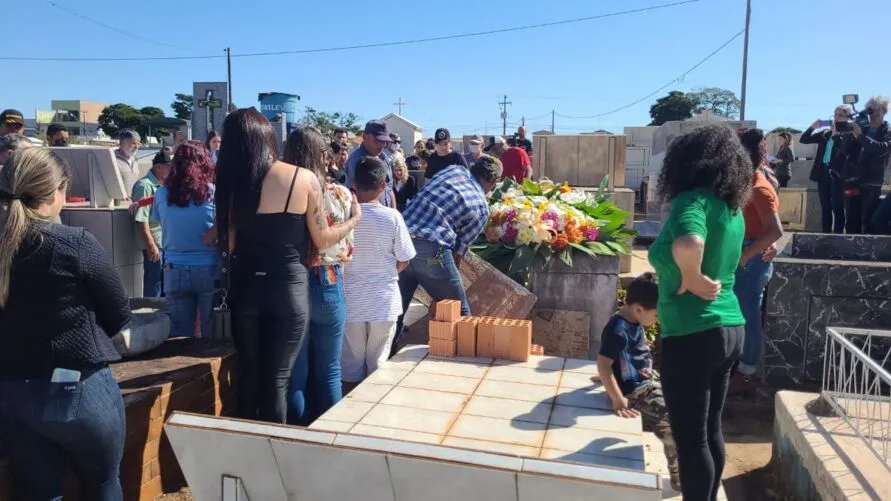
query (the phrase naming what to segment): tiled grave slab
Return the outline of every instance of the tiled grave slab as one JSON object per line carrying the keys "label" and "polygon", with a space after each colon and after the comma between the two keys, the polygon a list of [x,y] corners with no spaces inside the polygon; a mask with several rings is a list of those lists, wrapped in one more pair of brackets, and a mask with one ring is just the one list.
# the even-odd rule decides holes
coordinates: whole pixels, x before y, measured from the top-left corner
{"label": "tiled grave slab", "polygon": [[378,404],[358,423],[361,424],[414,431],[439,435],[444,435],[454,420],[455,414],[451,413],[420,409],[416,409]]}
{"label": "tiled grave slab", "polygon": [[603,483],[597,483],[560,479],[546,476],[525,474],[517,474],[517,481],[518,501],[565,500],[579,501],[594,500],[649,501],[662,500],[661,492],[648,489],[635,489]]}
{"label": "tiled grave slab", "polygon": [[592,381],[592,377],[600,377],[595,374],[589,374],[581,372],[575,372],[563,371],[560,383],[560,388],[576,389],[583,388],[593,388],[601,384],[598,382]]}
{"label": "tiled grave slab", "polygon": [[491,364],[491,359],[478,359],[481,361],[488,360],[488,364],[478,363],[466,363],[450,361],[449,359],[432,359],[428,358],[420,362],[414,372],[433,374],[471,378],[480,379],[487,373]]}
{"label": "tiled grave slab", "polygon": [[436,374],[428,374],[416,372],[412,372],[401,381],[399,385],[403,387],[431,390],[441,392],[449,392],[467,395],[472,394],[479,383],[480,379]]}
{"label": "tiled grave slab", "polygon": [[351,391],[343,400],[351,400],[361,402],[379,403],[387,393],[391,391],[393,387],[392,385],[376,384],[366,382]]}
{"label": "tiled grave slab", "polygon": [[566,359],[564,368],[564,372],[576,372],[591,375],[595,375],[599,373],[596,361],[583,359]]}
{"label": "tiled grave slab", "polygon": [[559,393],[556,397],[555,404],[560,405],[609,410],[613,409],[608,395],[604,389],[599,384],[592,387],[573,389],[561,388]]}
{"label": "tiled grave slab", "polygon": [[612,410],[607,410],[556,405],[553,409],[549,423],[551,427],[571,427],[607,431],[617,431],[622,433],[635,434],[642,433],[642,423],[640,417],[632,418],[625,418],[617,416]]}
{"label": "tiled grave slab", "polygon": [[469,397],[456,393],[452,393],[440,392],[400,386],[393,389],[381,402],[383,404],[452,413],[458,412],[468,399]]}
{"label": "tiled grave slab", "polygon": [[548,403],[552,401],[557,391],[556,387],[539,385],[490,380],[484,379],[480,384],[476,391],[476,395],[501,398],[527,401]]}
{"label": "tiled grave slab", "polygon": [[641,471],[645,471],[645,462],[633,460],[612,456],[608,456],[596,454],[589,454],[581,452],[570,452],[553,449],[542,449],[539,455],[541,459],[552,459],[603,466],[631,469]]}
{"label": "tiled grave slab", "polygon": [[485,379],[530,384],[534,384],[552,386],[558,386],[561,375],[561,371],[545,371],[523,367],[503,366],[494,366],[485,374]]}
{"label": "tiled grave slab", "polygon": [[508,360],[496,359],[493,364],[495,366],[499,366],[506,365],[516,367],[521,367],[534,369],[542,371],[558,371],[562,370],[566,359],[559,357],[530,355],[528,361],[524,362],[519,362]]}
{"label": "tiled grave slab", "polygon": [[547,432],[542,446],[543,448],[610,456],[644,462],[643,444],[640,434],[634,435],[605,431],[576,428],[561,428],[550,427]]}
{"label": "tiled grave slab", "polygon": [[344,399],[325,413],[325,420],[349,423],[355,423],[359,421],[374,407],[374,403],[348,400]]}
{"label": "tiled grave slab", "polygon": [[369,376],[363,383],[368,383],[386,385],[394,385],[400,382],[409,372],[408,370],[382,369],[379,369]]}
{"label": "tiled grave slab", "polygon": [[551,405],[547,403],[487,397],[475,394],[463,409],[463,414],[512,420],[526,421],[540,423],[548,423],[551,411]]}
{"label": "tiled grave slab", "polygon": [[307,428],[314,430],[336,432],[348,432],[355,425],[352,423],[322,420],[316,420]]}
{"label": "tiled grave slab", "polygon": [[449,432],[449,436],[478,440],[498,442],[529,447],[540,447],[547,428],[547,424],[515,421],[477,416],[462,415],[456,422]]}
{"label": "tiled grave slab", "polygon": [[402,429],[387,428],[360,424],[356,424],[350,431],[351,434],[360,435],[400,440],[423,443],[438,444],[442,439],[441,435],[410,431]]}
{"label": "tiled grave slab", "polygon": [[513,455],[531,457],[539,457],[539,449],[536,447],[532,447],[480,440],[468,439],[456,437],[446,437],[441,444],[445,446],[454,447]]}

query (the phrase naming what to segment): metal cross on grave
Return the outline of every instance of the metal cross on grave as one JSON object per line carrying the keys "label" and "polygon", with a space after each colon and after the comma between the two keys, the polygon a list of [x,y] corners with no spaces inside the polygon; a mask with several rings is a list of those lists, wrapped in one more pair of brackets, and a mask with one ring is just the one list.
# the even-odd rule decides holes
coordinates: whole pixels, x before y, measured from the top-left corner
{"label": "metal cross on grave", "polygon": [[207,122],[207,131],[208,133],[215,130],[214,123],[214,109],[222,107],[221,100],[215,98],[213,89],[207,89],[206,92],[205,99],[199,100],[198,103],[199,107],[206,108]]}

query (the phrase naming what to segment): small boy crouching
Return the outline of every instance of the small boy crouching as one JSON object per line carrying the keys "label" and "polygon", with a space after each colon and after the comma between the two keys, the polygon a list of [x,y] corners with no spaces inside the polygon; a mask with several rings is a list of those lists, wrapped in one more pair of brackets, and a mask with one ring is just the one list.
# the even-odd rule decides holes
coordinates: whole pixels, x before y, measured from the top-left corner
{"label": "small boy crouching", "polygon": [[619,417],[630,418],[641,416],[644,429],[653,432],[663,442],[673,485],[679,492],[677,458],[669,424],[668,413],[664,399],[658,373],[653,370],[651,356],[643,328],[655,324],[657,320],[658,287],[654,273],[644,273],[633,280],[627,289],[625,304],[611,319],[603,331],[598,359],[599,379],[610,397],[614,411]]}
{"label": "small boy crouching", "polygon": [[354,234],[354,251],[352,260],[344,269],[344,287],[347,317],[342,354],[342,379],[347,390],[376,370],[388,357],[398,318],[402,312],[400,292],[398,286],[398,274],[416,254],[411,238],[403,219],[398,211],[380,204],[379,197],[387,187],[386,182],[390,172],[386,164],[377,157],[365,156],[357,163],[353,187],[362,209],[362,219]]}

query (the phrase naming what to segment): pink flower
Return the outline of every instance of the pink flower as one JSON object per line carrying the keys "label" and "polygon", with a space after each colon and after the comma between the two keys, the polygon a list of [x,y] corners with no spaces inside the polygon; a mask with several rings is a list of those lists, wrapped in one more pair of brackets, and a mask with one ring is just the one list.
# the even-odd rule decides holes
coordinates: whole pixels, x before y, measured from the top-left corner
{"label": "pink flower", "polygon": [[517,238],[518,232],[517,228],[512,224],[508,224],[506,228],[505,227],[505,232],[502,238],[503,242],[509,244],[513,244]]}
{"label": "pink flower", "polygon": [[557,228],[559,216],[554,212],[544,212],[541,216],[541,220],[544,221],[550,221],[553,223],[553,227]]}
{"label": "pink flower", "polygon": [[585,239],[588,241],[596,241],[599,235],[599,231],[597,227],[591,227],[589,228],[588,228],[585,234]]}
{"label": "pink flower", "polygon": [[505,221],[509,222],[514,220],[516,216],[516,210],[514,209],[509,209],[504,215]]}

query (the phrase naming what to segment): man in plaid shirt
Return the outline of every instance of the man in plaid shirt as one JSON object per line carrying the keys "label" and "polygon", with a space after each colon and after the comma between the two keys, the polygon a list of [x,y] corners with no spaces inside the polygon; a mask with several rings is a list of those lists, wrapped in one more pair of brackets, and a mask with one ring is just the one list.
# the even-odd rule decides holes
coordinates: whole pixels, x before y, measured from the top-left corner
{"label": "man in plaid shirt", "polygon": [[395,354],[401,337],[404,316],[419,285],[425,289],[435,302],[448,299],[461,301],[462,316],[471,314],[458,268],[461,260],[483,229],[489,217],[488,203],[486,197],[501,177],[503,168],[500,161],[488,155],[483,155],[468,170],[462,165],[449,166],[437,173],[410,202],[403,215],[417,253],[408,266],[400,275],[399,283],[403,306],[403,316],[399,317],[391,354]]}

